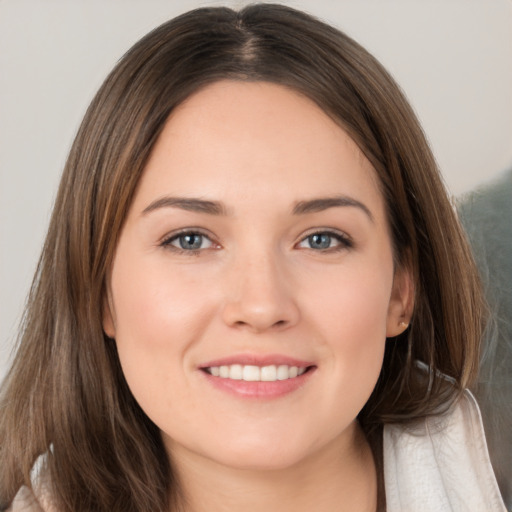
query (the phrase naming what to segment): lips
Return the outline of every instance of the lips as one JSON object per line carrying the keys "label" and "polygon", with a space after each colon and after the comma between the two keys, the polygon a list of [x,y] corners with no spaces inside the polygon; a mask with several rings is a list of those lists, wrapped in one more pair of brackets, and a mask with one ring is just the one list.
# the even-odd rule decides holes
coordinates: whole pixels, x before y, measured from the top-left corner
{"label": "lips", "polygon": [[217,388],[244,397],[271,398],[287,394],[301,387],[306,381],[316,366],[309,362],[281,355],[245,355],[234,356],[209,362],[199,367],[207,378],[208,382]]}

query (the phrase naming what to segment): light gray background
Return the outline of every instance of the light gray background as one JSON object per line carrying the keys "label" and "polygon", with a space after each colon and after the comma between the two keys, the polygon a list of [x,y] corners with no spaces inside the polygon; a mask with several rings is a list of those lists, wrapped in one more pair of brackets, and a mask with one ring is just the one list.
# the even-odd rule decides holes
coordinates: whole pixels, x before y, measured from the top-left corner
{"label": "light gray background", "polygon": [[[238,7],[248,2],[232,2],[137,0],[0,0],[0,380],[6,371],[23,305],[40,251],[60,173],[77,127],[95,91],[118,58],[138,39],[155,26],[180,13],[198,6],[223,4]],[[452,194],[460,195],[491,179],[512,166],[512,0],[294,0],[282,2],[308,11],[343,29],[374,53],[392,73],[405,90],[421,120]]]}

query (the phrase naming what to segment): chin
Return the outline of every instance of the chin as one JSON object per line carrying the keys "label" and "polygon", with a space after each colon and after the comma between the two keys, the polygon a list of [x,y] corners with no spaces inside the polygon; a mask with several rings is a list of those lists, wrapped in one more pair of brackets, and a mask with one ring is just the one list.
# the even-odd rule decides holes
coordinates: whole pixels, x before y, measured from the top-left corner
{"label": "chin", "polygon": [[289,435],[269,435],[264,437],[260,436],[248,438],[241,438],[235,439],[235,436],[227,437],[214,444],[204,448],[203,454],[217,463],[230,468],[248,471],[261,471],[282,470],[298,465],[319,448],[311,439],[305,439],[298,436],[294,438]]}

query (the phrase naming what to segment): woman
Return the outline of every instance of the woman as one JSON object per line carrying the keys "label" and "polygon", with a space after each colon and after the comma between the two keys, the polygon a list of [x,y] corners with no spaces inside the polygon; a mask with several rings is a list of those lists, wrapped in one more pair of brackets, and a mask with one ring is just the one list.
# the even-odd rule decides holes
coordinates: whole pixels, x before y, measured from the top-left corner
{"label": "woman", "polygon": [[[484,310],[473,261],[420,127],[398,87],[371,55],[342,33],[302,13],[282,6],[255,5],[238,12],[223,8],[196,10],[163,24],[135,45],[110,74],[89,108],[68,159],[29,303],[16,360],[2,388],[0,474],[2,507],[27,505],[60,511],[121,510],[390,510],[503,509],[488,459],[476,405],[464,391],[475,377]],[[459,436],[475,440],[477,447],[468,451]]]}

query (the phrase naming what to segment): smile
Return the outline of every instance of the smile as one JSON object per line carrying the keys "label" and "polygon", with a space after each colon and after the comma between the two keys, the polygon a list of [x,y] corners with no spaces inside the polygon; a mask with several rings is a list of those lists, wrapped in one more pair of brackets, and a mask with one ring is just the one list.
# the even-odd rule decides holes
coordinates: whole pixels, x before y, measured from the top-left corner
{"label": "smile", "polygon": [[306,367],[301,367],[285,365],[271,365],[262,367],[254,365],[249,365],[234,364],[230,365],[215,366],[204,368],[204,370],[211,375],[222,379],[241,380],[249,382],[270,382],[281,381],[295,378],[305,373],[307,369]]}
{"label": "smile", "polygon": [[312,361],[302,360],[282,354],[249,354],[234,354],[230,356],[210,361],[198,367],[206,382],[215,389],[229,394],[237,398],[267,400],[284,396],[299,390],[305,386],[317,369],[317,365]]}

